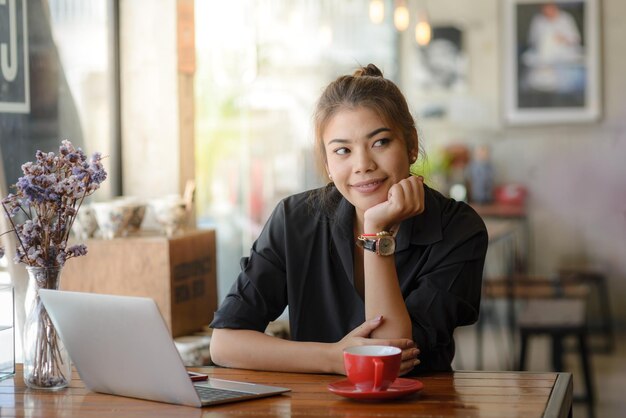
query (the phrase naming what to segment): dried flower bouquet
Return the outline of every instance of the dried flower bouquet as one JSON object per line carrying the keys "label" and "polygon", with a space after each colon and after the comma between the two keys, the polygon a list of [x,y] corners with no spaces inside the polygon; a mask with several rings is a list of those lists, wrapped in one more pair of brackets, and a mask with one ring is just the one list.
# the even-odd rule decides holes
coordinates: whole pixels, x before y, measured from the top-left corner
{"label": "dried flower bouquet", "polygon": [[[73,146],[70,141],[64,140],[60,146],[58,155],[36,151],[36,162],[28,162],[22,165],[23,174],[14,186],[15,190],[0,202],[13,228],[5,233],[14,233],[16,238],[16,253],[14,261],[26,265],[34,292],[31,310],[24,329],[25,368],[25,381],[30,387],[47,388],[61,387],[69,383],[70,376],[65,376],[63,369],[69,369],[69,360],[63,360],[57,334],[40,300],[36,290],[40,288],[57,289],[61,268],[68,259],[86,254],[87,248],[83,243],[67,247],[72,225],[85,198],[95,192],[108,175],[102,165],[102,155],[96,152],[89,160],[81,149]],[[4,249],[0,247],[0,256],[4,255]]]}

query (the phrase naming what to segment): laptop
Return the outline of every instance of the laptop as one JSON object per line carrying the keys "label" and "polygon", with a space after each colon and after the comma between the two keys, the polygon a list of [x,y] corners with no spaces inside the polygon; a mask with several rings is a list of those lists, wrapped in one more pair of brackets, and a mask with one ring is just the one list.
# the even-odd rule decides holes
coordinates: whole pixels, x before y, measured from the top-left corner
{"label": "laptop", "polygon": [[83,382],[91,391],[123,396],[197,407],[219,404],[275,395],[291,391],[287,388],[209,378],[202,382],[192,382],[154,300],[149,298],[109,295],[41,289],[39,295]]}

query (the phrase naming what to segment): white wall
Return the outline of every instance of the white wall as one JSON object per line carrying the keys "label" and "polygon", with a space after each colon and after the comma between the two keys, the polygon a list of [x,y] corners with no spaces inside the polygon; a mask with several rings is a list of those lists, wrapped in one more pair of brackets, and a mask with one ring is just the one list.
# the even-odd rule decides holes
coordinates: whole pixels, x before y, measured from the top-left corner
{"label": "white wall", "polygon": [[[507,127],[501,121],[502,40],[503,28],[501,16],[503,0],[438,0],[427,2],[432,24],[453,23],[464,30],[465,46],[469,55],[469,79],[466,90],[447,98],[464,110],[456,120],[418,120],[426,151],[442,144],[457,142],[476,143],[485,142],[491,145],[499,182],[523,182],[530,190],[528,208],[532,237],[531,271],[541,274],[552,274],[561,264],[575,262],[597,263],[606,267],[609,275],[612,307],[619,322],[626,325],[626,305],[620,302],[626,297],[626,94],[626,57],[623,45],[626,40],[626,2],[619,0],[605,0],[601,1],[602,119],[595,123],[541,126]],[[425,98],[411,84],[411,55],[415,51],[406,38],[404,44],[402,81],[414,108]]]}

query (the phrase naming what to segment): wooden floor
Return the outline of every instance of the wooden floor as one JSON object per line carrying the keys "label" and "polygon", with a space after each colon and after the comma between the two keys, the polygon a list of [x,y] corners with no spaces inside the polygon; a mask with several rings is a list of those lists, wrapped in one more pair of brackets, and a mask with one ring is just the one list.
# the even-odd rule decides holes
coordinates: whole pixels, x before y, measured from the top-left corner
{"label": "wooden floor", "polygon": [[[610,354],[593,353],[591,361],[593,369],[596,399],[595,418],[622,418],[626,416],[626,334],[622,333],[617,336],[615,351]],[[489,370],[504,370],[508,369],[510,346],[504,334],[489,328],[485,334],[484,345],[483,368]],[[473,327],[465,327],[457,330],[456,338],[457,346],[457,356],[453,364],[455,369],[473,370],[477,364],[476,355],[476,335]],[[550,348],[548,339],[538,337],[531,342],[528,367],[532,371],[550,371]],[[574,394],[582,393],[583,383],[579,370],[578,357],[572,352],[566,355],[565,363],[568,370],[563,370],[574,374]],[[581,403],[575,403],[574,410],[574,418],[587,418],[586,406]]]}

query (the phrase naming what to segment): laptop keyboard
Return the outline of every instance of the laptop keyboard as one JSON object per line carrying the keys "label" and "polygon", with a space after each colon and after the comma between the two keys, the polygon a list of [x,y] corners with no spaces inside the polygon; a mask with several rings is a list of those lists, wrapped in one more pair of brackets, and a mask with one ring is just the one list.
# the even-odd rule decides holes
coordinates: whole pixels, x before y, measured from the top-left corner
{"label": "laptop keyboard", "polygon": [[243,392],[212,388],[203,386],[194,386],[199,395],[202,402],[218,401],[242,397],[248,395]]}

